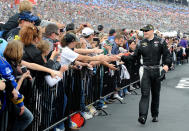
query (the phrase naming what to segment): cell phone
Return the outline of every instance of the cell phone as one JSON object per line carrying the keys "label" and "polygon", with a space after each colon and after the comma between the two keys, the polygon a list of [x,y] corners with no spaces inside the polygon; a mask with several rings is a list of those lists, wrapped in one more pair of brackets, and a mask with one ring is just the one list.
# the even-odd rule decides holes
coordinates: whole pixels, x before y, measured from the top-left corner
{"label": "cell phone", "polygon": [[24,66],[22,66],[21,69],[22,73],[26,73],[27,72],[27,68]]}
{"label": "cell phone", "polygon": [[56,50],[58,50],[58,46],[60,42],[56,42],[55,44],[54,42],[54,50],[58,51]]}

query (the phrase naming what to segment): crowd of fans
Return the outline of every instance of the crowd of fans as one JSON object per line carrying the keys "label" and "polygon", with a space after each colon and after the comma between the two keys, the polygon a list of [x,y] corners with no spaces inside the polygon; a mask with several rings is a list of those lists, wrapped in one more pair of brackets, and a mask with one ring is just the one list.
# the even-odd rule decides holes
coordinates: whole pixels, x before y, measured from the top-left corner
{"label": "crowd of fans", "polygon": [[[188,25],[187,23],[189,19],[189,11],[188,13],[189,8],[177,5],[163,3],[142,1],[138,0],[127,1],[121,0],[117,1],[107,0],[100,1],[96,0],[83,0],[79,1],[69,0],[38,0],[38,4],[34,8],[34,12],[43,19],[48,20],[53,19],[61,23],[66,24],[73,22],[77,25],[84,22],[88,22],[92,25],[97,27],[98,23],[104,24],[105,29],[112,28],[119,28],[121,24],[128,29],[138,29],[142,26],[147,23],[153,23],[156,28],[161,31],[171,31],[175,30],[176,31],[181,30],[184,32],[188,32]],[[17,10],[16,6],[12,2],[11,0],[1,0],[1,21],[4,22],[8,20],[8,17],[13,15]]]}
{"label": "crowd of fans", "polygon": [[[16,131],[25,130],[32,121],[35,115],[26,107],[30,98],[31,84],[32,77],[38,80],[41,88],[45,86],[41,83],[45,79],[49,86],[53,86],[59,82],[64,76],[66,71],[70,69],[80,70],[82,67],[86,67],[94,72],[97,66],[102,65],[108,69],[109,74],[113,76],[118,64],[122,65],[122,72],[121,79],[139,79],[138,70],[140,66],[138,60],[130,63],[124,63],[119,60],[122,55],[132,55],[137,45],[143,38],[143,32],[139,31],[140,27],[146,23],[152,23],[160,30],[176,30],[187,31],[189,16],[188,8],[180,8],[157,3],[151,3],[136,1],[119,1],[112,3],[109,1],[96,1],[92,3],[89,1],[46,1],[38,0],[39,4],[34,6],[34,8],[29,1],[25,0],[19,4],[19,13],[15,6],[11,5],[11,1],[1,1],[0,7],[1,11],[1,20],[5,24],[1,24],[0,53],[0,117],[1,121],[5,121],[5,109],[9,113],[8,126],[3,122],[0,129],[8,129]],[[170,70],[174,69],[176,65],[181,65],[185,59],[188,60],[189,49],[187,36],[180,37],[179,35],[172,37],[165,37],[158,31],[154,34],[165,40],[172,56],[173,62]],[[123,101],[124,95],[129,94],[131,90],[140,87],[136,84],[123,91],[114,90],[113,98]],[[93,117],[91,113],[85,109],[85,104],[82,100],[81,109],[85,119],[89,119]],[[104,104],[108,100],[103,100],[101,107],[106,108]],[[84,91],[82,94],[84,98]],[[27,85],[28,81],[30,86]]]}

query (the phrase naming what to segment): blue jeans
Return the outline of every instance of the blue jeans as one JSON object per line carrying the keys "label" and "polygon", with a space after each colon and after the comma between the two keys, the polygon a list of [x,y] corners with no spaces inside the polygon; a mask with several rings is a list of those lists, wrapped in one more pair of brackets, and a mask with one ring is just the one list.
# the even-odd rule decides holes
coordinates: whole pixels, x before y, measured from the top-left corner
{"label": "blue jeans", "polygon": [[30,109],[29,111],[25,106],[24,109],[24,113],[20,116],[19,117],[20,109],[20,108],[16,106],[15,107],[17,115],[17,117],[14,124],[12,131],[24,131],[29,125],[32,121],[33,120],[33,116],[31,112],[30,113]]}
{"label": "blue jeans", "polygon": [[[57,129],[61,130],[65,130],[64,122],[63,122],[59,124],[54,128],[54,131],[58,130]],[[65,112],[67,104],[67,96],[65,92],[64,95],[64,100],[63,98],[64,102],[63,109],[63,114],[65,114]],[[64,115],[63,117],[65,117]]]}

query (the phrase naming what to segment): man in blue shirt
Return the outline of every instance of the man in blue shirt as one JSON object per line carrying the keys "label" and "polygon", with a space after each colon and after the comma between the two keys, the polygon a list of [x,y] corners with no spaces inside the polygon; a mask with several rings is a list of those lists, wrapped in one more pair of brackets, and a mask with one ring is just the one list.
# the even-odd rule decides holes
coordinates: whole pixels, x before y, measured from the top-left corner
{"label": "man in blue shirt", "polygon": [[[16,88],[17,88],[17,84],[15,80],[15,77],[12,75],[13,71],[11,66],[5,59],[5,58],[0,56],[0,73],[2,77],[3,78],[8,81],[10,81],[9,84],[11,85],[7,86],[6,84],[7,88],[10,88],[11,86],[11,92],[14,93],[13,98],[11,98],[11,100],[15,106],[13,107],[17,117],[14,123],[13,129],[16,131],[17,130],[23,130],[28,127],[28,125],[32,122],[33,118],[33,116],[31,112],[24,106],[24,101],[23,103],[24,96],[21,94],[19,92]],[[12,89],[12,87],[13,86],[14,89]]]}
{"label": "man in blue shirt", "polygon": [[179,45],[185,48],[188,46],[187,43],[186,36],[184,36],[181,40]]}
{"label": "man in blue shirt", "polygon": [[109,35],[108,39],[111,44],[112,42],[112,49],[111,53],[114,54],[118,54],[119,52],[118,51],[119,49],[116,43],[115,44],[115,39],[116,33],[115,29],[111,29],[109,32]]}

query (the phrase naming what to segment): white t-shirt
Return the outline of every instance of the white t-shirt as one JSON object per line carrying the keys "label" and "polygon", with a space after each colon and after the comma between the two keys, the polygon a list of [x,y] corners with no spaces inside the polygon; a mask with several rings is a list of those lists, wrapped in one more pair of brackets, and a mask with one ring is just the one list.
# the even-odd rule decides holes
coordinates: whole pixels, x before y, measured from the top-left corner
{"label": "white t-shirt", "polygon": [[75,52],[68,47],[64,47],[63,49],[62,47],[62,51],[60,55],[61,58],[60,63],[63,67],[63,65],[68,65],[68,66],[73,62],[74,62],[79,55],[79,54]]}
{"label": "white t-shirt", "polygon": [[53,79],[50,75],[46,75],[45,78],[46,81],[49,86],[52,87],[60,81],[62,79],[58,76],[57,76],[54,78]]}

